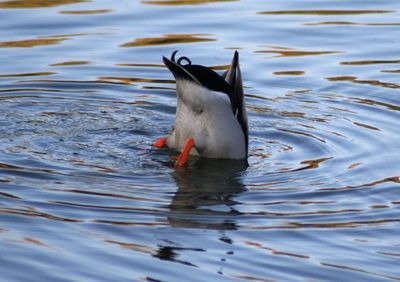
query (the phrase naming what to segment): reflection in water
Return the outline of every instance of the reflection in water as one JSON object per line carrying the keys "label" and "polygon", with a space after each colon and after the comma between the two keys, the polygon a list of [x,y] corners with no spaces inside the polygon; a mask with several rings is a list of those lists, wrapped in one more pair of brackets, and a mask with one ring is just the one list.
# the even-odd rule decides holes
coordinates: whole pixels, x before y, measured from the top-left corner
{"label": "reflection in water", "polygon": [[47,76],[56,74],[56,72],[35,72],[33,73],[26,73],[8,74],[0,74],[0,78],[13,77],[23,77],[40,76]]}
{"label": "reflection in water", "polygon": [[167,34],[160,37],[139,38],[131,42],[125,43],[119,46],[122,47],[134,47],[151,46],[162,45],[177,44],[190,43],[199,42],[216,41],[216,39],[207,37],[204,37],[210,34]]}
{"label": "reflection in water", "polygon": [[309,26],[313,26],[332,25],[349,25],[368,26],[396,26],[400,25],[400,23],[396,22],[390,23],[358,23],[346,21],[328,21],[324,22],[310,23],[305,23],[302,25]]}
{"label": "reflection in water", "polygon": [[[400,4],[390,0],[357,2],[287,1],[161,0],[119,1],[89,0],[0,0],[0,18],[4,27],[0,41],[0,165],[0,281],[62,281],[72,273],[76,281],[240,281],[324,281],[334,277],[339,281],[400,280],[398,264],[400,254],[399,235],[400,186],[398,149],[400,108],[398,101],[400,58],[394,47],[398,33]],[[240,49],[247,91],[246,99],[251,123],[250,166],[232,161],[198,160],[182,170],[163,165],[170,155],[150,148],[156,135],[166,134],[174,117],[176,103],[174,81],[165,70],[159,57],[173,49],[189,48],[201,58],[203,64],[221,72],[227,69],[224,58],[231,55],[233,46]]]}
{"label": "reflection in water", "polygon": [[144,4],[159,5],[171,5],[175,6],[180,5],[196,5],[212,3],[221,2],[234,2],[239,0],[146,0],[141,2]]}
{"label": "reflection in water", "polygon": [[60,43],[63,41],[70,39],[70,38],[65,37],[63,38],[39,38],[22,40],[14,41],[6,41],[0,42],[0,48],[27,48],[39,46],[51,45],[55,45]]}
{"label": "reflection in water", "polygon": [[399,64],[400,62],[400,60],[363,60],[359,61],[350,61],[340,62],[340,64],[345,65],[367,65],[384,64]]}
{"label": "reflection in water", "polygon": [[275,75],[303,75],[306,73],[303,71],[297,70],[294,70],[290,71],[276,71],[272,73]]}
{"label": "reflection in water", "polygon": [[86,65],[92,63],[88,61],[64,61],[66,62],[55,63],[48,65],[51,66],[65,66],[82,65]]}
{"label": "reflection in water", "polygon": [[60,11],[61,14],[65,14],[82,15],[99,14],[109,13],[113,11],[114,10],[106,9],[101,9],[97,10],[78,10],[64,11]]}
{"label": "reflection in water", "polygon": [[255,52],[258,53],[267,53],[277,54],[279,55],[275,57],[285,57],[306,56],[310,56],[323,55],[341,53],[338,51],[314,51],[298,50],[291,48],[276,46],[266,46],[272,49],[264,50],[260,50]]}
{"label": "reflection in water", "polygon": [[201,228],[224,229],[235,229],[236,225],[233,219],[232,215],[237,215],[238,211],[233,207],[236,203],[232,198],[236,195],[245,190],[245,186],[242,182],[241,177],[247,167],[246,161],[200,159],[194,166],[186,169],[176,169],[172,174],[178,188],[178,190],[172,200],[170,207],[171,214],[168,218],[170,224],[175,227],[190,227]]}
{"label": "reflection in water", "polygon": [[373,14],[390,13],[395,11],[383,10],[288,10],[286,11],[272,11],[260,12],[257,14],[274,15],[313,15],[322,16],[343,15],[354,15]]}
{"label": "reflection in water", "polygon": [[363,80],[353,76],[337,76],[335,77],[327,77],[326,79],[330,81],[348,81],[353,83],[362,84],[368,84],[374,86],[378,86],[382,87],[395,89],[400,88],[400,84],[387,82],[383,82],[378,80]]}
{"label": "reflection in water", "polygon": [[63,5],[80,3],[85,2],[89,2],[89,0],[37,0],[10,0],[12,1],[8,1],[0,2],[0,8],[18,9],[19,8],[23,9],[26,8],[42,8],[59,6]]}

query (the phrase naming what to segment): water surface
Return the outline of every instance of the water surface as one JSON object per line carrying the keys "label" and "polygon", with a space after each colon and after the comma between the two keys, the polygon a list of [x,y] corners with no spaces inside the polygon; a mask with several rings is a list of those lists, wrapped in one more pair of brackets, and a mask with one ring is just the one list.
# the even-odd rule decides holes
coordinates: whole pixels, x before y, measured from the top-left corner
{"label": "water surface", "polygon": [[[204,0],[126,1],[86,1],[72,0],[44,1],[10,0],[0,2],[0,183],[0,274],[5,281],[85,281],[399,281],[400,233],[400,178],[399,129],[400,109],[399,4],[393,1],[319,1],[221,1]],[[176,49],[195,63],[207,65],[220,72],[226,69],[235,49],[239,51],[244,80],[250,130],[249,167],[238,161],[210,160],[192,160],[187,168],[175,168],[171,157],[177,153],[153,148],[152,142],[168,133],[174,121],[176,101],[173,77],[162,64],[162,55],[168,56]]]}

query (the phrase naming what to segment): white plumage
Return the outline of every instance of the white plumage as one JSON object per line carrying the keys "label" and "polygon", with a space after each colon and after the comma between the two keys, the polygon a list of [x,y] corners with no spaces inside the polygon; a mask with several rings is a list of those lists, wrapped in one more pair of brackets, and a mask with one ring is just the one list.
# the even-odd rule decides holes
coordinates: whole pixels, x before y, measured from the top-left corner
{"label": "white plumage", "polygon": [[[182,166],[186,164],[189,154],[209,158],[234,159],[246,159],[248,148],[248,129],[241,76],[237,51],[234,56],[229,70],[221,76],[209,68],[198,65],[192,65],[188,57],[181,57],[176,63],[175,58],[176,50],[170,59],[163,58],[165,64],[175,77],[176,81],[177,104],[175,125],[168,137],[158,139],[154,145],[158,147],[166,146],[182,152],[177,159],[177,165]],[[180,63],[184,60],[188,61],[185,66]]]}

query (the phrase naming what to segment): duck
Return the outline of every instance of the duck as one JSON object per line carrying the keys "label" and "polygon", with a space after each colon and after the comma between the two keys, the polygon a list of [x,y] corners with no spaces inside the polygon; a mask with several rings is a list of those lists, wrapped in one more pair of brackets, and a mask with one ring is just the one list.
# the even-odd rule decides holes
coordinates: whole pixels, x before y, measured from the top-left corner
{"label": "duck", "polygon": [[226,159],[242,159],[247,161],[248,155],[248,122],[245,104],[242,77],[239,62],[239,51],[234,52],[233,58],[228,70],[220,75],[210,68],[200,65],[193,64],[189,58],[184,56],[177,59],[175,58],[178,51],[174,51],[170,58],[162,57],[165,65],[175,78],[177,102],[175,124],[168,136],[157,139],[152,145],[158,148],[168,147],[181,153],[175,159],[176,166],[182,167],[187,164],[190,156],[198,156],[203,158]]}

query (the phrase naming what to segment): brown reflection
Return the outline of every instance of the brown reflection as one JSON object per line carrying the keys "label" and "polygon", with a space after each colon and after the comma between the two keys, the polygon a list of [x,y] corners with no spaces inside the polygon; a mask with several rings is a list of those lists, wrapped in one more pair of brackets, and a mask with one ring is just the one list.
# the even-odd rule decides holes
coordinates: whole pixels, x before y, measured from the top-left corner
{"label": "brown reflection", "polygon": [[363,60],[359,61],[348,61],[342,62],[339,64],[346,65],[366,65],[383,64],[399,64],[400,62],[400,60]]}
{"label": "brown reflection", "polygon": [[145,0],[140,2],[144,4],[157,5],[175,5],[173,6],[180,5],[197,5],[213,3],[222,2],[234,2],[239,0]]}
{"label": "brown reflection", "polygon": [[92,62],[86,61],[66,61],[64,62],[51,64],[48,66],[66,66],[83,65],[89,64]]}
{"label": "brown reflection", "polygon": [[6,1],[0,2],[0,8],[4,8],[15,9],[22,8],[20,9],[29,8],[42,8],[58,6],[72,4],[87,2],[90,2],[90,0],[13,0],[11,1]]}
{"label": "brown reflection", "polygon": [[301,118],[302,118],[306,116],[306,114],[302,112],[293,112],[285,111],[281,111],[280,110],[279,115],[286,117]]}
{"label": "brown reflection", "polygon": [[81,15],[101,14],[108,13],[114,11],[110,9],[99,9],[97,10],[79,10],[65,11],[61,11],[58,13],[64,14]]}
{"label": "brown reflection", "polygon": [[390,88],[395,89],[400,88],[400,84],[394,83],[384,82],[377,80],[363,80],[356,78],[358,77],[350,76],[338,76],[334,77],[326,77],[327,80],[332,81],[348,81],[353,83],[362,84],[366,84],[374,86],[378,86],[386,88]]}
{"label": "brown reflection", "polygon": [[306,73],[303,71],[298,71],[295,70],[291,71],[276,71],[272,73],[275,75],[303,75]]}
{"label": "brown reflection", "polygon": [[[285,229],[307,229],[312,228],[310,229],[319,228],[329,229],[348,228],[354,228],[370,226],[374,226],[392,223],[400,223],[400,219],[380,219],[378,220],[352,221],[346,222],[337,222],[315,223],[289,223],[285,225],[269,226],[265,227],[261,226],[253,226],[252,228],[256,230],[264,230]],[[349,210],[355,212],[362,212],[362,210]],[[346,212],[348,211],[343,211]]]}
{"label": "brown reflection", "polygon": [[187,227],[196,228],[206,228],[222,230],[229,230],[236,229],[235,216],[240,213],[234,208],[237,203],[233,200],[234,196],[244,191],[245,187],[241,180],[241,176],[248,166],[245,161],[201,159],[193,165],[187,168],[179,169],[175,169],[171,174],[177,184],[178,190],[174,196],[170,206],[170,213],[168,217],[168,221],[172,227],[187,228]]}
{"label": "brown reflection", "polygon": [[113,240],[105,240],[106,243],[114,244],[119,246],[125,249],[132,250],[138,252],[149,254],[151,254],[151,255],[156,253],[156,250],[150,247],[143,245],[138,244],[121,242]]}
{"label": "brown reflection", "polygon": [[277,130],[279,130],[279,131],[295,134],[304,136],[313,138],[323,143],[325,143],[327,142],[323,139],[317,137],[309,133],[304,132],[295,130],[285,129],[281,128]]}
{"label": "brown reflection", "polygon": [[313,51],[299,50],[292,48],[283,47],[277,46],[265,46],[271,49],[255,51],[257,52],[255,53],[268,53],[277,54],[279,55],[275,57],[281,57],[308,56],[312,56],[323,55],[341,53],[340,51]]}
{"label": "brown reflection", "polygon": [[63,217],[61,217],[46,213],[35,210],[37,209],[31,208],[22,209],[6,208],[0,208],[0,214],[8,214],[25,216],[30,217],[35,217],[58,221],[73,222],[83,222],[81,221],[82,220]]}
{"label": "brown reflection", "polygon": [[216,41],[216,39],[208,37],[204,37],[210,34],[167,34],[160,37],[139,38],[131,42],[125,43],[119,46],[122,47],[131,47],[154,46],[161,45],[178,44],[201,42]]}
{"label": "brown reflection", "polygon": [[358,122],[354,122],[352,123],[360,127],[366,128],[371,130],[380,131],[380,129],[375,127],[373,127],[373,126]]}
{"label": "brown reflection", "polygon": [[350,170],[355,168],[361,165],[363,163],[359,162],[355,162],[357,163],[351,163],[353,164],[349,165],[347,169]]}
{"label": "brown reflection", "polygon": [[271,15],[315,15],[322,16],[343,15],[353,15],[374,14],[391,13],[396,11],[388,10],[284,10],[282,11],[272,11],[258,12],[258,14]]}
{"label": "brown reflection", "polygon": [[387,109],[391,110],[400,111],[400,106],[390,104],[382,102],[369,99],[352,98],[357,102],[357,103],[369,105],[375,106],[379,106],[384,107]]}
{"label": "brown reflection", "polygon": [[27,48],[39,46],[54,45],[61,43],[63,41],[70,39],[70,38],[65,37],[63,38],[39,38],[23,40],[15,41],[6,41],[0,42],[0,48]]}
{"label": "brown reflection", "polygon": [[391,183],[400,183],[400,176],[395,176],[393,177],[389,177],[379,180],[372,182],[354,186],[350,186],[330,188],[322,188],[318,190],[321,191],[335,191],[353,189],[360,188],[373,187],[377,186],[381,184],[393,182]]}
{"label": "brown reflection", "polygon": [[332,159],[332,157],[325,157],[327,158],[322,158],[314,160],[306,160],[301,162],[301,164],[305,164],[308,165],[294,170],[295,171],[297,171],[309,169],[314,169],[319,168],[320,164],[328,160]]}
{"label": "brown reflection", "polygon": [[398,281],[399,279],[399,277],[387,275],[369,271],[368,270],[352,267],[345,265],[340,265],[336,264],[328,263],[321,262],[321,265],[327,267],[337,268],[341,270],[348,270],[350,271],[363,273],[376,276],[387,279]]}
{"label": "brown reflection", "polygon": [[154,64],[138,63],[127,63],[123,64],[116,64],[116,66],[129,67],[142,67],[157,68],[166,67],[162,64]]}
{"label": "brown reflection", "polygon": [[329,25],[350,25],[369,26],[396,26],[400,25],[400,23],[359,23],[344,21],[326,21],[328,22],[309,23],[305,23],[302,25],[310,26]]}
{"label": "brown reflection", "polygon": [[167,83],[172,84],[176,82],[174,80],[160,79],[141,78],[137,78],[131,77],[133,78],[123,77],[100,77],[99,76],[98,81],[102,82],[121,83],[125,84],[140,83]]}
{"label": "brown reflection", "polygon": [[246,241],[245,244],[249,246],[257,247],[259,249],[270,251],[272,254],[277,255],[281,255],[293,257],[305,259],[309,259],[310,257],[311,256],[298,254],[282,251],[276,250],[276,249],[264,246],[260,243],[250,241]]}
{"label": "brown reflection", "polygon": [[35,72],[33,73],[26,73],[8,74],[0,74],[0,78],[15,77],[22,77],[39,76],[47,76],[57,74],[56,72]]}

